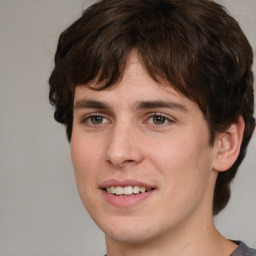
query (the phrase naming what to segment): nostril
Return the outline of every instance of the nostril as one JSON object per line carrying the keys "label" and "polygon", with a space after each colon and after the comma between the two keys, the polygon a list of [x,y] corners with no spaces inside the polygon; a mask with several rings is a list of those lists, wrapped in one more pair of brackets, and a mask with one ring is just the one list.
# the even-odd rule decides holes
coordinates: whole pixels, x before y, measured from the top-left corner
{"label": "nostril", "polygon": [[126,160],[122,163],[129,163],[133,162],[133,160]]}
{"label": "nostril", "polygon": [[133,161],[135,160],[126,160],[122,162],[121,165],[122,166],[129,165],[135,162]]}

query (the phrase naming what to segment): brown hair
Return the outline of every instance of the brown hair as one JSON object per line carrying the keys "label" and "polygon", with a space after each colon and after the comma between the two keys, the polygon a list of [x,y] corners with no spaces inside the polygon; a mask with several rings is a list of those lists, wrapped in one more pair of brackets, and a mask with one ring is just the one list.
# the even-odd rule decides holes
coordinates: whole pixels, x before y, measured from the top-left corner
{"label": "brown hair", "polygon": [[80,18],[64,31],[60,36],[55,57],[55,66],[49,80],[50,88],[49,100],[55,107],[55,119],[66,126],[68,140],[71,140],[72,132],[74,91],[76,86],[86,86],[93,81],[102,85],[94,89],[100,90],[110,88],[118,83],[122,77],[128,55],[132,50],[136,50],[149,75],[157,82],[165,81],[172,85],[179,92],[198,104],[208,123],[210,132],[210,144],[213,144],[216,133],[224,131],[241,115],[245,122],[245,129],[240,154],[236,162],[228,171],[219,173],[216,184],[213,205],[213,211],[215,215],[224,208],[230,199],[230,183],[246,153],[246,148],[255,127],[255,121],[253,117],[254,98],[253,93],[253,75],[251,69],[253,59],[252,50],[238,23],[228,14],[223,7],[213,1],[203,0],[102,0],[85,10]]}

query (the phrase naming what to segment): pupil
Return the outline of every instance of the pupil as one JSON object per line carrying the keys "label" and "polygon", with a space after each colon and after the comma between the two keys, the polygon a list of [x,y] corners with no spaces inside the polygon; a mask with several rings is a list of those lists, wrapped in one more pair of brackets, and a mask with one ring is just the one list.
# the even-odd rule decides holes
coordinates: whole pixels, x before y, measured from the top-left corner
{"label": "pupil", "polygon": [[95,124],[101,124],[102,122],[102,117],[98,116],[96,116],[92,118],[92,123]]}
{"label": "pupil", "polygon": [[154,119],[154,123],[157,124],[163,124],[165,120],[165,118],[160,116],[155,116]]}

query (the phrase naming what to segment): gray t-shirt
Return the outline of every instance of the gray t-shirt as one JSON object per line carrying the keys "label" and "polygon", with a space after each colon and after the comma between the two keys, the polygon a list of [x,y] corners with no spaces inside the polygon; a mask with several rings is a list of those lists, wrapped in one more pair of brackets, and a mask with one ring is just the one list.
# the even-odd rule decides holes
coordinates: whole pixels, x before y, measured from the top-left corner
{"label": "gray t-shirt", "polygon": [[239,245],[235,251],[230,255],[232,256],[256,256],[256,249],[249,248],[246,244],[240,241],[232,241]]}

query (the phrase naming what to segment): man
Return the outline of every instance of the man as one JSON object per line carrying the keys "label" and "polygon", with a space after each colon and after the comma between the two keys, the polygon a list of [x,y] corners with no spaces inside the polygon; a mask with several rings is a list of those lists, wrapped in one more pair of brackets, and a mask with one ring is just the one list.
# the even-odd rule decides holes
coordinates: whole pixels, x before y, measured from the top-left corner
{"label": "man", "polygon": [[230,183],[245,155],[246,148],[253,132],[255,125],[253,114],[254,101],[253,97],[252,50],[237,22],[227,14],[223,7],[214,2],[205,0],[103,0],[88,8],[83,15],[61,34],[55,58],[55,66],[50,78],[50,101],[55,107],[55,119],[66,125],[68,139],[71,143],[71,153],[78,189],[83,203],[92,218],[105,234],[107,251],[107,256],[136,255],[159,255],[163,256],[182,255],[256,255],[256,251],[247,247],[244,243],[231,241],[222,236],[214,226],[213,217],[227,205],[230,195]]}

